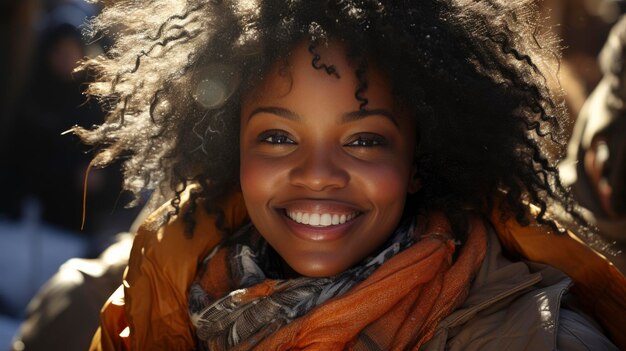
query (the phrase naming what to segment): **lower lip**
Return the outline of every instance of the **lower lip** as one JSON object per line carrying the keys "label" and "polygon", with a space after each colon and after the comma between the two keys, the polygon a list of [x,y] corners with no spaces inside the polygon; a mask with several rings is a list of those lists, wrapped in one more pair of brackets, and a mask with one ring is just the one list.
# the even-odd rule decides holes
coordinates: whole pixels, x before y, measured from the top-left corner
{"label": "lower lip", "polygon": [[350,228],[360,220],[362,213],[356,217],[342,224],[326,226],[314,227],[296,222],[287,216],[283,209],[278,211],[281,213],[291,231],[298,237],[305,240],[319,242],[336,240],[344,236],[348,233]]}

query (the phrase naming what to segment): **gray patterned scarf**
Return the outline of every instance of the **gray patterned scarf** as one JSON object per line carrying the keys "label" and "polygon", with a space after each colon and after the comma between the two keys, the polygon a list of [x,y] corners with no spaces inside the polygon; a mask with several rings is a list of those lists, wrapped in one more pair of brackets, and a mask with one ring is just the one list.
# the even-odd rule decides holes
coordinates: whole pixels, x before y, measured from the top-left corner
{"label": "gray patterned scarf", "polygon": [[[246,224],[234,235],[214,249],[202,262],[199,268],[199,274],[189,290],[189,307],[190,319],[195,327],[199,347],[204,350],[215,349],[229,349],[252,337],[258,342],[278,329],[332,298],[342,295],[355,285],[368,277],[388,259],[412,245],[415,240],[415,221],[411,218],[403,221],[379,252],[367,258],[360,264],[335,276],[324,278],[301,277],[293,279],[282,279],[276,253],[258,233],[251,223]],[[216,271],[226,271],[231,276],[223,278],[228,281],[226,291],[207,291],[207,287],[213,287],[209,281],[215,282],[216,277],[212,277]],[[211,268],[224,266],[225,269],[217,270]]]}

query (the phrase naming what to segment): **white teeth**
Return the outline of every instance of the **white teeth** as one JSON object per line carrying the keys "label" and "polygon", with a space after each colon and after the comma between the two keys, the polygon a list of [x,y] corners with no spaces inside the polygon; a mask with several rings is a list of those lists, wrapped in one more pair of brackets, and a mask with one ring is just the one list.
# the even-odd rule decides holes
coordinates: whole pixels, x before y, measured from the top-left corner
{"label": "white teeth", "polygon": [[320,225],[324,226],[328,226],[331,225],[332,221],[332,218],[330,214],[322,214],[320,220]]}
{"label": "white teeth", "polygon": [[298,223],[314,226],[323,227],[334,225],[342,224],[356,217],[359,213],[354,212],[347,215],[343,214],[340,215],[336,214],[322,213],[324,214],[314,213],[290,212],[286,211],[288,217]]}
{"label": "white teeth", "polygon": [[316,213],[314,213],[310,215],[309,221],[309,225],[315,226],[319,226],[320,224],[320,215]]}

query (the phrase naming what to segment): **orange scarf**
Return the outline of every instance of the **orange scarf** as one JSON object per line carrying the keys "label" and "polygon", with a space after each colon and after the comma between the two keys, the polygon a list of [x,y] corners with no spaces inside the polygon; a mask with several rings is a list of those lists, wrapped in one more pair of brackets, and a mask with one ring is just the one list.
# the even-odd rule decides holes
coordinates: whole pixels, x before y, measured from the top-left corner
{"label": "orange scarf", "polygon": [[[452,262],[455,246],[450,227],[444,215],[436,214],[428,217],[424,233],[418,242],[388,260],[365,280],[346,293],[323,304],[269,335],[256,335],[236,346],[234,350],[319,350],[368,349],[375,345],[374,349],[396,350],[417,349],[431,338],[439,321],[465,301],[473,277],[479,268],[486,252],[486,235],[483,223],[476,219],[472,221],[471,230],[456,262]],[[247,300],[271,295],[275,289],[272,280],[250,287],[244,294]]]}
{"label": "orange scarf", "polygon": [[[432,337],[438,323],[463,302],[469,290],[473,276],[479,268],[486,252],[486,229],[481,220],[476,218],[471,221],[467,240],[453,263],[455,248],[449,224],[443,215],[435,214],[427,218],[421,239],[411,247],[392,257],[366,279],[338,298],[332,299],[266,337],[259,344],[239,343],[239,349],[257,348],[261,350],[310,350],[365,349],[374,344],[382,349],[401,350],[412,348],[416,350]],[[103,309],[101,325],[92,342],[91,350],[190,350],[196,347],[194,331],[188,315],[187,292],[195,276],[199,261],[220,242],[221,236],[215,228],[215,219],[198,210],[197,223],[193,238],[183,236],[184,224],[179,218],[155,230],[151,227],[170,209],[165,206],[150,217],[137,233],[124,283],[124,290],[120,289],[111,297]],[[224,223],[234,229],[241,225],[246,215],[241,196],[237,194],[226,201]],[[259,283],[252,294],[268,294],[271,286]],[[216,278],[223,277],[228,272],[214,272]],[[216,286],[225,283],[220,279],[214,279]]]}

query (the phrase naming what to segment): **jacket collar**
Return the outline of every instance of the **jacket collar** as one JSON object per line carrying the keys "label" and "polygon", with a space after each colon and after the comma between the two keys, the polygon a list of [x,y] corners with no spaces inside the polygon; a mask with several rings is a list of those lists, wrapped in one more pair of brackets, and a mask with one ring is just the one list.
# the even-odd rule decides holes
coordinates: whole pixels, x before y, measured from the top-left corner
{"label": "jacket collar", "polygon": [[488,252],[472,285],[468,296],[464,304],[447,317],[441,321],[433,338],[423,349],[429,351],[449,349],[470,350],[556,349],[556,329],[561,298],[571,285],[569,278],[559,271],[549,266],[521,261],[514,263],[503,256],[500,242],[492,227],[488,223]]}

